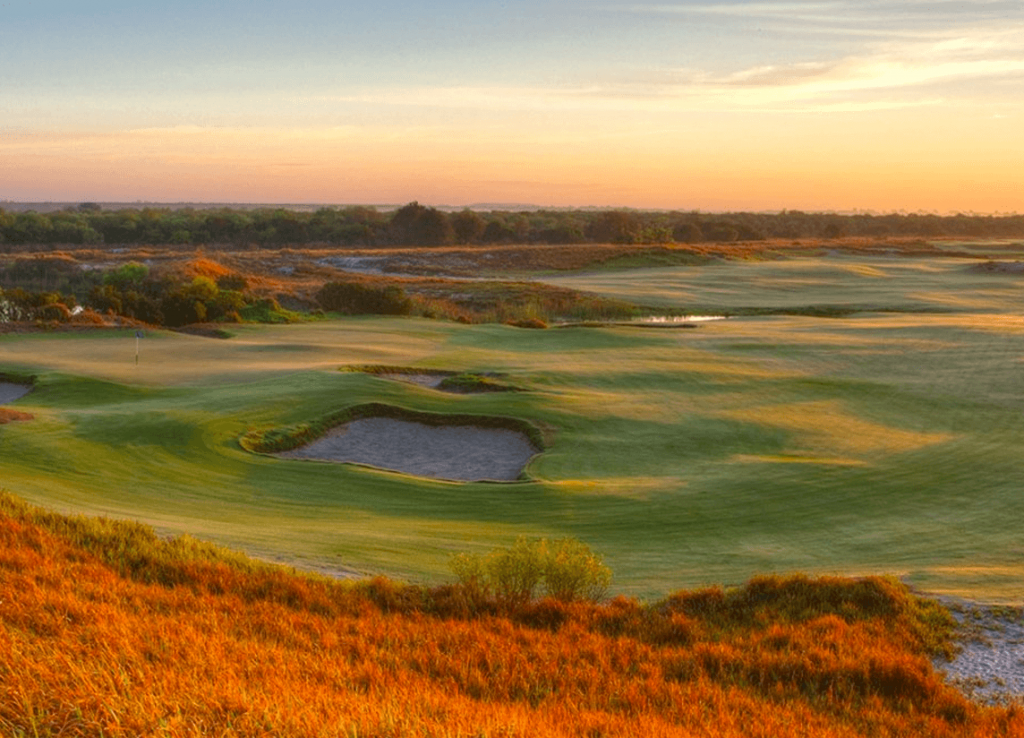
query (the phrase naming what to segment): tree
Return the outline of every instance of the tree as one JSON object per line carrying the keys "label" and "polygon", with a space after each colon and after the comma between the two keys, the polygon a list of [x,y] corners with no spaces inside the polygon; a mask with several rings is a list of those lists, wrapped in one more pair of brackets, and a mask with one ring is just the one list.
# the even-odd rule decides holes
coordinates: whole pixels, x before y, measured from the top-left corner
{"label": "tree", "polygon": [[679,243],[697,243],[703,240],[703,234],[700,228],[696,223],[690,221],[687,221],[676,224],[672,231],[673,240]]}
{"label": "tree", "polygon": [[461,244],[467,244],[476,243],[483,234],[486,227],[484,219],[477,213],[468,209],[465,209],[451,216],[451,225],[454,232],[456,241]]}
{"label": "tree", "polygon": [[595,242],[626,244],[636,243],[639,238],[641,230],[641,223],[636,214],[623,211],[609,211],[600,214],[590,225],[588,234]]}
{"label": "tree", "polygon": [[423,206],[414,201],[396,211],[392,218],[390,225],[393,237],[398,243],[422,246],[439,246],[453,243],[455,235],[450,221],[446,214],[433,208]]}

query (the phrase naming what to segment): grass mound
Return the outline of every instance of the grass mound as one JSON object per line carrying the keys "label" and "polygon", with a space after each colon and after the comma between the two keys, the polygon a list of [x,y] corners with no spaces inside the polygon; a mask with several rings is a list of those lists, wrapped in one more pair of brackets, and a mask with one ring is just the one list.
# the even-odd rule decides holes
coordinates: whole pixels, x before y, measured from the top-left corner
{"label": "grass mound", "polygon": [[0,382],[25,385],[30,387],[35,385],[37,379],[36,375],[27,373],[6,371],[0,373]]}
{"label": "grass mound", "polygon": [[458,372],[445,370],[425,369],[403,366],[375,365],[355,365],[341,368],[341,371],[364,373],[386,377],[411,377],[426,376],[439,378],[436,387],[442,391],[463,394],[494,392],[512,392],[525,391],[522,387],[499,381],[500,374],[475,372]]}
{"label": "grass mound", "polygon": [[352,583],[288,572],[191,539],[162,540],[145,526],[117,521],[62,517],[0,493],[0,731],[13,736],[351,736],[494,735],[548,738],[567,736],[1024,736],[1022,708],[975,706],[943,682],[931,667],[929,653],[949,642],[942,611],[921,603],[895,581],[876,579],[762,578],[736,590],[682,593],[650,606],[621,596],[605,604],[546,599],[471,609],[458,586],[413,587],[381,579]]}

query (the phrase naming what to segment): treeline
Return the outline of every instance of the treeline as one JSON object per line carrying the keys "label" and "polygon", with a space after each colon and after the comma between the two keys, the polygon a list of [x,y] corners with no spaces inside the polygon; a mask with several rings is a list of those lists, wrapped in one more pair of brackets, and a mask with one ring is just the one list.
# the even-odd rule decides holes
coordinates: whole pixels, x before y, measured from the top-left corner
{"label": "treeline", "polygon": [[771,239],[862,237],[963,237],[1024,238],[1024,215],[841,214],[788,211],[777,213],[715,213],[618,210],[540,210],[528,212],[466,210],[449,213],[414,202],[388,213],[369,207],[324,207],[310,213],[281,208],[252,210],[218,209],[167,209],[155,208],[104,210],[92,202],[54,213],[0,211],[0,252],[10,252],[16,246],[177,244],[233,247],[301,245],[308,247],[350,246],[357,247],[532,244],[617,243],[625,244],[753,241]]}

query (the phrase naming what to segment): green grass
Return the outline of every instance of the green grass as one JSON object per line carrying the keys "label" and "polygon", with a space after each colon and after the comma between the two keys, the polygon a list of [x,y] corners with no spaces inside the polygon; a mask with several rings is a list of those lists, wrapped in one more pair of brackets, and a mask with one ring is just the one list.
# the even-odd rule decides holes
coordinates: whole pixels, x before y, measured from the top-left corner
{"label": "green grass", "polygon": [[699,267],[667,267],[614,272],[606,271],[545,279],[559,286],[591,291],[613,298],[655,306],[688,307],[693,313],[798,310],[818,306],[837,312],[842,310],[967,311],[1002,310],[1019,295],[1022,280],[1020,276],[971,273],[969,266],[982,262],[964,259],[841,256],[822,258],[803,257],[765,262],[722,262]]}
{"label": "green grass", "polygon": [[[1024,330],[1019,314],[1020,281],[1013,276],[972,274],[961,260],[838,257],[575,276],[574,286],[675,308],[879,303],[940,310],[821,319],[802,315],[735,318],[683,332],[616,327],[528,331],[500,325],[473,326],[406,318],[358,318],[281,326],[241,326],[229,341],[158,332],[143,340],[140,365],[134,366],[134,334],[0,336],[0,370],[37,374],[36,390],[14,404],[37,419],[0,427],[0,486],[32,502],[65,511],[125,517],[300,566],[328,570],[348,568],[430,582],[448,579],[451,553],[484,552],[524,536],[580,539],[602,555],[615,574],[611,591],[651,596],[706,583],[738,583],[762,572],[891,573],[927,590],[1012,602],[1024,594],[1019,521],[1024,518],[1024,432],[1021,382]],[[421,412],[519,417],[546,430],[548,450],[528,467],[535,481],[497,485],[438,482],[352,466],[280,460],[246,453],[237,440],[251,428],[293,425],[371,401]],[[525,392],[454,395],[338,368],[355,364],[498,373]]]}

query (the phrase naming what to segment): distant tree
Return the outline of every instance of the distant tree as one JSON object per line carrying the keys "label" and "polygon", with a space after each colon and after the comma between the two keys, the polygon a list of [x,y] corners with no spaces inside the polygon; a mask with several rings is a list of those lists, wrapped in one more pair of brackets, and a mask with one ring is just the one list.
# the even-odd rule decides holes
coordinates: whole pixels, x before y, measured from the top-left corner
{"label": "distant tree", "polygon": [[477,243],[483,234],[487,224],[481,216],[477,213],[468,209],[466,209],[451,216],[451,226],[454,232],[456,241],[461,244],[466,244]]}
{"label": "distant tree", "polygon": [[516,240],[516,235],[513,230],[500,220],[491,220],[487,224],[481,237],[482,242],[490,244],[511,243]]}
{"label": "distant tree", "polygon": [[449,218],[445,213],[433,208],[428,208],[419,221],[419,230],[416,242],[421,245],[438,246],[454,243],[454,232]]}
{"label": "distant tree", "polygon": [[700,228],[696,223],[689,221],[685,221],[675,225],[672,231],[673,240],[679,243],[697,243],[703,241],[704,237]]}
{"label": "distant tree", "polygon": [[739,240],[740,234],[737,228],[730,223],[722,221],[712,221],[701,225],[701,229],[706,239],[710,241],[719,242],[733,242]]}
{"label": "distant tree", "polygon": [[455,234],[450,221],[446,214],[434,208],[422,206],[417,202],[412,202],[396,211],[392,218],[390,225],[393,238],[397,243],[424,246],[438,246],[450,244],[454,241]]}
{"label": "distant tree", "polygon": [[31,211],[20,213],[15,213],[14,221],[7,229],[7,237],[11,242],[21,244],[36,244],[49,243],[53,227],[52,221],[48,216]]}
{"label": "distant tree", "polygon": [[626,244],[638,242],[642,227],[640,220],[636,214],[624,211],[608,211],[599,214],[590,224],[587,235],[596,242]]}

